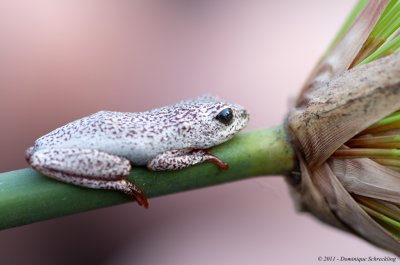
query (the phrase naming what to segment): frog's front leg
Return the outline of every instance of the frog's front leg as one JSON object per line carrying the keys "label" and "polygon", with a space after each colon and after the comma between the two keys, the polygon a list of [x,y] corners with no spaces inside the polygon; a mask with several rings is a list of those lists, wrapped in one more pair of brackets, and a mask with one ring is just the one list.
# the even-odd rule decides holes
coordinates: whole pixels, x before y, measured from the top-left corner
{"label": "frog's front leg", "polygon": [[93,149],[69,148],[62,148],[58,149],[51,149],[39,150],[27,155],[27,160],[34,169],[51,178],[64,182],[84,187],[99,189],[104,189],[119,190],[131,196],[141,205],[148,209],[148,202],[144,193],[136,186],[123,177],[129,174],[131,167],[130,162],[126,158],[113,155]]}
{"label": "frog's front leg", "polygon": [[167,151],[158,155],[147,163],[147,167],[152,170],[156,171],[169,170],[175,170],[184,168],[201,163],[208,161],[213,163],[217,165],[221,170],[228,170],[228,164],[224,162],[215,156],[209,153],[203,149],[181,149],[179,150],[175,150]]}

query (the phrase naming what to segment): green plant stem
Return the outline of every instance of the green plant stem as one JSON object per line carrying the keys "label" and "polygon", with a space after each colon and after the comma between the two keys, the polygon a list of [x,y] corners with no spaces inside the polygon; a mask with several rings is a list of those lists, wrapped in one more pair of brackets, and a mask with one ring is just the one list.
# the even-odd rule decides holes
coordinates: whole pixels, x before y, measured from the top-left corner
{"label": "green plant stem", "polygon": [[[163,172],[152,172],[143,167],[135,167],[127,178],[142,188],[149,198],[182,191],[224,183],[256,176],[268,175],[287,174],[295,167],[294,151],[288,141],[284,128],[280,126],[275,128],[258,130],[240,134],[230,141],[212,149],[211,152],[229,164],[230,169],[222,173],[214,164],[206,163],[179,171]],[[4,229],[71,214],[128,202],[132,202],[128,196],[116,191],[94,190],[82,188],[62,183],[48,178],[31,169],[22,169],[0,174],[0,229]],[[131,207],[138,207],[135,203]]]}

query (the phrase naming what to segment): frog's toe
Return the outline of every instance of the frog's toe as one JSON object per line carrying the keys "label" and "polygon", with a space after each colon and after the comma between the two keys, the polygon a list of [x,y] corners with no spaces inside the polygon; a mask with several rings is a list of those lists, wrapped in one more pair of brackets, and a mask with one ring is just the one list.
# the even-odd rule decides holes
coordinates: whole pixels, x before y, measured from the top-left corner
{"label": "frog's toe", "polygon": [[141,206],[142,206],[147,209],[149,206],[148,200],[147,197],[143,191],[134,184],[125,179],[123,179],[123,186],[121,189],[124,193],[130,196]]}
{"label": "frog's toe", "polygon": [[137,201],[140,206],[142,206],[147,209],[149,208],[149,205],[148,200],[145,194],[143,193],[135,193],[133,196],[136,201]]}
{"label": "frog's toe", "polygon": [[210,159],[209,157],[208,161],[218,166],[221,171],[227,171],[229,168],[229,164],[223,161],[217,157],[212,155],[210,155]]}

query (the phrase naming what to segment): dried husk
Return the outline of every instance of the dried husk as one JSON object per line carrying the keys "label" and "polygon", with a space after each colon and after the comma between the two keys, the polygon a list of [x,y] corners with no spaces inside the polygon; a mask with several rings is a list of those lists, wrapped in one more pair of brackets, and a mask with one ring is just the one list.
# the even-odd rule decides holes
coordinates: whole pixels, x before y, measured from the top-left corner
{"label": "dried husk", "polygon": [[382,118],[400,108],[400,54],[395,54],[352,69],[339,74],[323,85],[308,92],[299,103],[290,113],[288,117],[288,124],[291,131],[295,132],[297,140],[307,163],[311,169],[319,166],[329,158],[331,154],[351,138]]}
{"label": "dried husk", "polygon": [[368,158],[356,159],[338,159],[331,156],[338,148],[346,148],[345,143],[365,129],[384,117],[400,109],[400,54],[394,54],[354,68],[331,75],[330,79],[307,86],[301,95],[296,106],[289,114],[287,120],[287,127],[298,155],[302,179],[300,184],[291,188],[296,202],[300,209],[311,212],[324,222],[354,233],[383,248],[400,256],[400,241],[398,237],[387,230],[371,217],[353,197],[359,195],[400,204],[400,174],[377,163]]}
{"label": "dried husk", "polygon": [[[374,244],[392,252],[400,256],[400,238],[399,233],[380,223],[370,215],[378,206],[380,213],[400,221],[400,173],[369,158],[345,159],[334,156],[338,149],[347,149],[346,142],[386,116],[400,109],[400,54],[393,54],[364,65],[354,67],[377,47],[368,46],[370,34],[389,2],[388,0],[381,1],[369,1],[350,26],[319,62],[305,84],[296,102],[296,106],[289,113],[287,119],[288,132],[296,149],[301,175],[301,183],[291,186],[292,193],[299,210],[310,212],[326,223],[358,235]],[[395,131],[381,133],[382,135],[394,133]]]}
{"label": "dried husk", "polygon": [[322,86],[329,82],[333,76],[346,70],[353,64],[355,58],[356,58],[374,27],[378,21],[381,15],[388,4],[390,0],[378,0],[374,1],[369,1],[365,7],[340,39],[328,51],[320,60],[308,78],[297,99],[297,105],[304,99],[306,93],[313,89],[315,87],[317,88]]}
{"label": "dried husk", "polygon": [[[302,179],[299,184],[298,178],[289,178],[292,194],[299,209],[310,212],[326,223],[353,233],[375,244],[400,256],[400,92],[400,54],[389,55],[400,50],[398,40],[400,21],[399,2],[381,0],[364,2],[360,0],[356,7],[331,46],[315,67],[301,91],[295,106],[290,112],[287,118],[287,128],[297,154]],[[357,66],[367,62],[371,63]]]}

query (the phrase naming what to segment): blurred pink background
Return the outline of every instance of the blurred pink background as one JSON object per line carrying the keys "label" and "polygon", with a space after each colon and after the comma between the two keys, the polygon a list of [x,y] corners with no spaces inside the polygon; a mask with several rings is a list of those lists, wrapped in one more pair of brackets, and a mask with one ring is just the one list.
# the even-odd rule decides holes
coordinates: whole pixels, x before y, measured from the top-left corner
{"label": "blurred pink background", "polygon": [[[246,106],[252,115],[249,129],[274,126],[282,123],[290,98],[294,97],[319,57],[328,45],[355,3],[347,0],[333,1],[308,0],[304,1],[196,1],[184,0],[162,1],[39,1],[8,0],[0,2],[0,119],[1,123],[0,154],[0,172],[27,167],[24,158],[24,151],[36,138],[65,123],[100,110],[141,111],[193,97],[208,92]],[[383,257],[388,254],[353,236],[323,225],[311,216],[296,212],[282,177],[265,177],[152,199],[150,210],[146,211],[133,203],[42,222],[0,232],[0,264],[284,264],[320,264],[318,256]]]}

